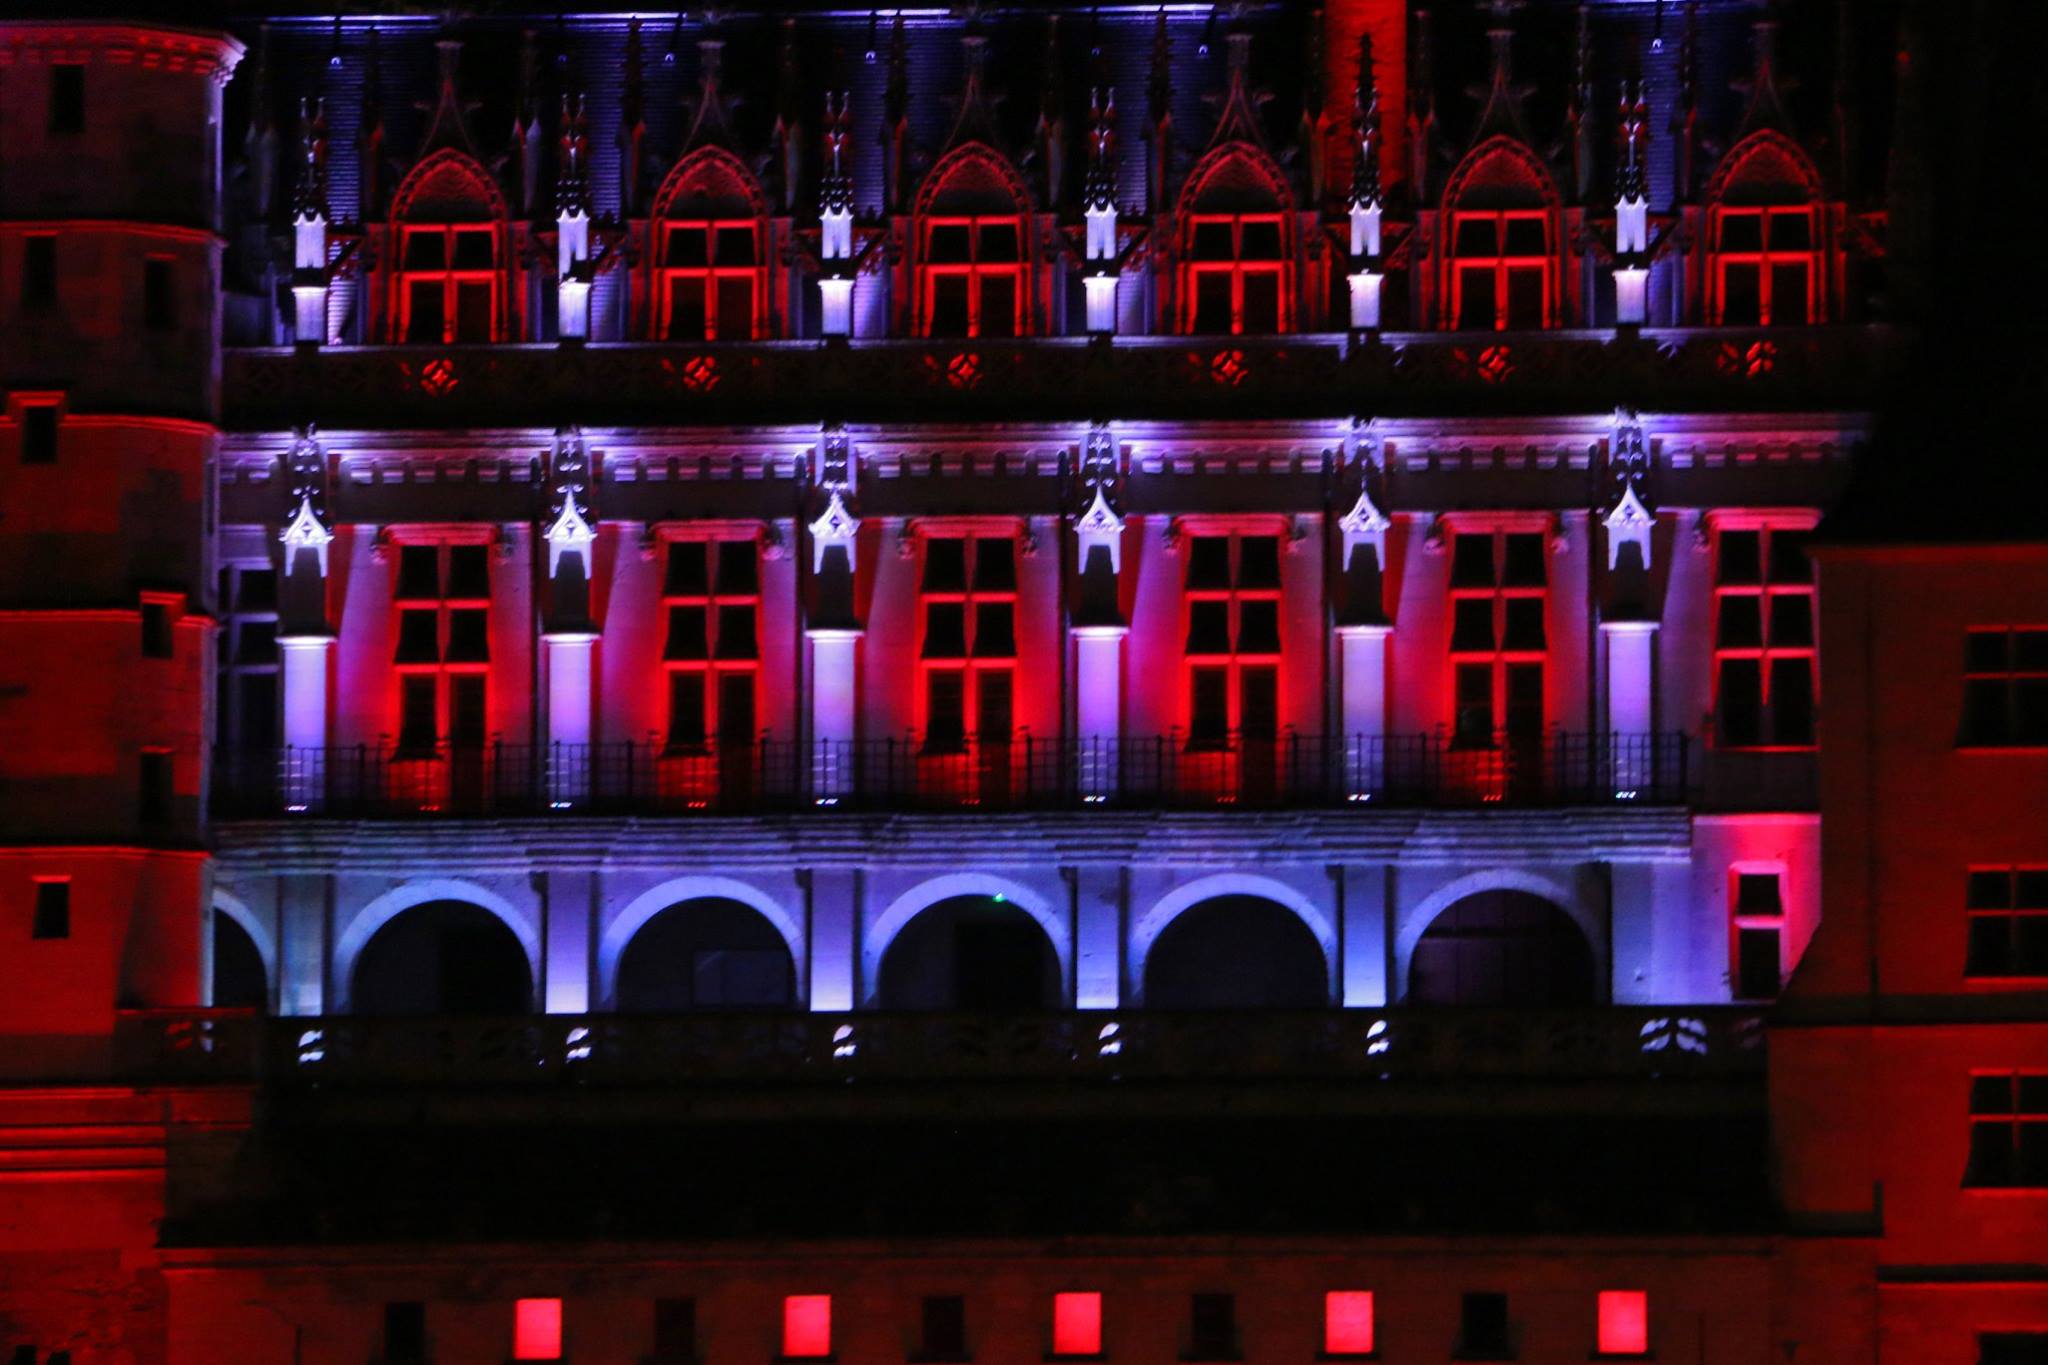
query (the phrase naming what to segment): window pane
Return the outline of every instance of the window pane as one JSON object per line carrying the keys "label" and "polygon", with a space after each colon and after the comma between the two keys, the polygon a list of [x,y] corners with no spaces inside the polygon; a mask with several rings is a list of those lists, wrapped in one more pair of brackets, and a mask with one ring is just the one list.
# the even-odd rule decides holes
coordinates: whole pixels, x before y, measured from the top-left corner
{"label": "window pane", "polygon": [[480,748],[485,742],[488,726],[484,703],[485,679],[476,673],[450,676],[448,735],[450,745],[465,748]]}
{"label": "window pane", "polygon": [[749,277],[722,277],[717,282],[716,339],[732,341],[749,340],[753,335],[753,283]]}
{"label": "window pane", "polygon": [[2005,1123],[1977,1123],[1972,1125],[1970,1153],[1965,1180],[1965,1185],[1989,1187],[2009,1186],[2012,1182],[2014,1158],[2013,1125]]}
{"label": "window pane", "polygon": [[1738,971],[1737,994],[1745,999],[1768,999],[1777,996],[1781,985],[1780,932],[1775,928],[1744,928],[1738,931]]}
{"label": "window pane", "polygon": [[705,340],[708,323],[705,280],[700,276],[677,276],[669,279],[669,315],[665,339],[673,341]]}
{"label": "window pane", "polygon": [[1781,594],[1772,596],[1770,614],[1770,642],[1773,647],[1808,646],[1813,645],[1812,610],[1812,598],[1804,594],[1787,595]]}
{"label": "window pane", "polygon": [[1773,251],[1809,250],[1812,243],[1812,219],[1809,213],[1803,211],[1794,213],[1774,212],[1769,217],[1769,246]]}
{"label": "window pane", "polygon": [[1221,668],[1200,668],[1193,670],[1191,677],[1191,709],[1190,728],[1193,739],[1215,741],[1226,735],[1229,729],[1228,698],[1228,671]]}
{"label": "window pane", "polygon": [[1508,309],[1507,323],[1510,329],[1538,329],[1547,325],[1545,306],[1545,272],[1538,268],[1514,268],[1507,271],[1508,291]]}
{"label": "window pane", "polygon": [[1277,673],[1271,666],[1244,667],[1240,676],[1240,707],[1239,728],[1247,739],[1271,739],[1278,730]]}
{"label": "window pane", "polygon": [[690,661],[703,660],[709,658],[708,625],[708,611],[703,605],[679,605],[668,608],[668,637],[663,658],[673,661]]}
{"label": "window pane", "polygon": [[1718,582],[1725,585],[1748,585],[1760,582],[1761,552],[1761,533],[1751,530],[1727,530],[1719,535]]}
{"label": "window pane", "polygon": [[494,265],[494,233],[488,230],[463,230],[455,233],[453,267],[459,270],[488,270]]}
{"label": "window pane", "polygon": [[1973,976],[2001,976],[2011,972],[2012,920],[2003,916],[1977,916],[1969,922],[1966,955],[1965,974]]}
{"label": "window pane", "polygon": [[1237,584],[1240,588],[1257,589],[1272,589],[1281,586],[1279,548],[1279,538],[1272,536],[1248,536],[1239,540],[1239,564]]}
{"label": "window pane", "polygon": [[997,338],[1017,336],[1017,281],[1015,276],[1006,275],[983,275],[979,277],[980,307],[977,335]]}
{"label": "window pane", "polygon": [[1496,308],[1494,294],[1495,272],[1492,266],[1464,267],[1458,271],[1459,288],[1457,326],[1465,330],[1493,330],[1496,325]]}
{"label": "window pane", "polygon": [[1730,594],[1721,596],[1717,616],[1716,646],[1723,648],[1755,648],[1762,644],[1760,611],[1762,599],[1752,594]]}
{"label": "window pane", "polygon": [[489,597],[489,547],[482,545],[459,545],[450,547],[449,552],[446,597],[453,599],[485,599]]}
{"label": "window pane", "polygon": [[929,659],[959,659],[966,657],[965,624],[965,609],[963,604],[956,602],[927,603],[923,657]]}
{"label": "window pane", "polygon": [[1528,739],[1540,735],[1544,726],[1544,672],[1542,664],[1517,663],[1506,666],[1505,728],[1511,738]]}
{"label": "window pane", "polygon": [[1806,325],[1811,321],[1808,288],[1809,266],[1803,262],[1775,262],[1771,267],[1771,305],[1769,321],[1775,325]]}
{"label": "window pane", "polygon": [[1012,591],[1016,585],[1014,542],[1007,538],[986,537],[975,540],[974,559],[974,587],[979,591]]}
{"label": "window pane", "polygon": [[457,320],[455,340],[470,343],[488,342],[494,339],[492,323],[492,286],[486,282],[462,281],[457,284]]}
{"label": "window pane", "polygon": [[1193,539],[1190,547],[1187,586],[1192,589],[1221,589],[1230,587],[1230,546],[1227,537],[1199,536]]}
{"label": "window pane", "polygon": [[1488,533],[1462,534],[1455,536],[1451,582],[1454,587],[1490,587],[1495,585],[1495,573],[1493,537]]}
{"label": "window pane", "polygon": [[1021,261],[1021,241],[1017,225],[1012,222],[981,223],[979,230],[977,260],[983,263],[1000,263]]}
{"label": "window pane", "polygon": [[729,540],[716,543],[717,575],[717,590],[720,595],[750,595],[758,590],[757,556],[755,543],[750,540]]}
{"label": "window pane", "polygon": [[1545,585],[1545,537],[1536,533],[1514,533],[1504,536],[1504,556],[1502,582],[1505,586],[1522,587],[1539,587]]}
{"label": "window pane", "polygon": [[715,264],[720,267],[750,267],[756,264],[755,232],[750,225],[720,226],[717,230]]}
{"label": "window pane", "polygon": [[1753,212],[1724,212],[1720,219],[1720,250],[1732,252],[1755,252],[1762,249],[1762,219],[1760,213]]}
{"label": "window pane", "polygon": [[925,591],[957,592],[966,589],[965,540],[957,538],[931,538],[924,542],[925,549],[923,587]]}
{"label": "window pane", "polygon": [[1227,222],[1199,222],[1194,225],[1191,238],[1190,258],[1197,261],[1220,262],[1234,259],[1231,225]]}
{"label": "window pane", "polygon": [[2019,917],[2015,921],[2013,937],[2014,946],[2011,970],[2016,974],[2032,976],[2048,976],[2048,915],[2028,915]]}
{"label": "window pane", "polygon": [[707,555],[710,547],[704,542],[679,541],[668,544],[664,590],[668,596],[702,596],[708,594]]}
{"label": "window pane", "polygon": [[1505,633],[1504,648],[1511,651],[1533,652],[1543,650],[1546,646],[1544,626],[1544,604],[1541,599],[1531,598],[1510,599],[1505,605]]}
{"label": "window pane", "polygon": [[1965,685],[1962,743],[1973,745],[1997,745],[2009,742],[2010,730],[2007,714],[2008,685],[2002,679],[1970,679]]}
{"label": "window pane", "polygon": [[2048,631],[2034,630],[2016,630],[2010,635],[2012,663],[2014,668],[2021,671],[2048,671]]}
{"label": "window pane", "polygon": [[409,609],[400,612],[399,635],[394,661],[401,663],[431,663],[439,661],[438,612],[432,609]]}
{"label": "window pane", "polygon": [[1494,627],[1494,601],[1490,598],[1461,599],[1454,602],[1454,624],[1451,647],[1454,652],[1490,652],[1495,648]]}
{"label": "window pane", "polygon": [[701,745],[707,737],[706,710],[706,679],[704,673],[692,670],[671,672],[669,676],[670,702],[668,744],[672,749]]}
{"label": "window pane", "polygon": [[1455,255],[1467,257],[1490,257],[1498,254],[1497,222],[1491,217],[1471,217],[1462,219],[1457,223]]}
{"label": "window pane", "polygon": [[2005,871],[1975,870],[1968,874],[1966,898],[1966,906],[1970,908],[2008,908],[2012,902],[2012,876]]}
{"label": "window pane", "polygon": [[1808,584],[1813,581],[1812,564],[1809,554],[1810,533],[1803,531],[1775,530],[1770,533],[1769,577],[1772,584]]}
{"label": "window pane", "polygon": [[936,337],[966,337],[969,328],[968,299],[969,278],[963,275],[940,275],[932,281],[933,297],[929,332]]}
{"label": "window pane", "polygon": [[964,744],[964,675],[958,670],[933,670],[927,674],[926,744],[929,748],[956,749]]}
{"label": "window pane", "polygon": [[665,264],[672,267],[702,267],[708,264],[708,230],[702,226],[671,227],[668,233]]}
{"label": "window pane", "polygon": [[1974,1115],[1986,1114],[1994,1115],[2011,1113],[2013,1108],[2013,1078],[2008,1075],[1993,1075],[1972,1076],[1968,1111]]}
{"label": "window pane", "polygon": [[46,306],[56,302],[57,282],[55,236],[40,235],[25,238],[20,295],[20,302],[25,307]]}
{"label": "window pane", "polygon": [[1965,669],[1972,672],[1995,672],[2004,670],[2008,663],[2008,633],[2001,630],[1970,630],[1966,636]]}
{"label": "window pane", "polygon": [[1225,600],[1192,601],[1189,606],[1189,627],[1185,651],[1190,654],[1227,654],[1230,650],[1229,623],[1229,605]]}
{"label": "window pane", "polygon": [[2015,874],[2013,902],[2018,908],[2035,909],[2048,908],[2048,870],[2038,869],[2022,869]]}
{"label": "window pane", "polygon": [[1240,603],[1238,652],[1245,654],[1276,654],[1280,652],[1279,617],[1279,603],[1269,600],[1251,600]]}
{"label": "window pane", "polygon": [[1776,873],[1741,873],[1737,879],[1737,902],[1736,911],[1737,915],[1775,917],[1783,913],[1780,879]]}
{"label": "window pane", "polygon": [[2013,685],[2012,741],[2016,744],[2030,746],[2048,745],[2048,678],[2021,677]]}
{"label": "window pane", "polygon": [[407,234],[403,266],[407,270],[436,270],[446,268],[446,236],[440,229],[413,231]]}
{"label": "window pane", "polygon": [[1455,672],[1455,728],[1457,740],[1462,743],[1491,743],[1495,728],[1493,709],[1493,667],[1487,664],[1459,665]]}
{"label": "window pane", "polygon": [[438,679],[431,675],[411,675],[401,679],[400,747],[408,749],[432,748],[438,741]]}
{"label": "window pane", "polygon": [[1194,274],[1195,304],[1192,328],[1194,332],[1206,334],[1228,334],[1232,327],[1232,276],[1227,272],[1205,271]]}
{"label": "window pane", "polygon": [[1723,265],[1723,295],[1721,321],[1730,326],[1756,325],[1761,319],[1761,289],[1759,268],[1756,264],[1731,262]]}
{"label": "window pane", "polygon": [[1775,742],[1787,745],[1811,745],[1815,739],[1813,668],[1810,660],[1803,658],[1773,660],[1771,671],[1771,707],[1775,721]]}
{"label": "window pane", "polygon": [[755,608],[749,604],[719,606],[717,617],[717,657],[722,660],[752,660],[758,658],[758,649]]}
{"label": "window pane", "polygon": [[1759,661],[1752,659],[1726,659],[1720,665],[1717,696],[1719,737],[1723,743],[1734,746],[1753,746],[1761,742],[1762,731],[1761,676]]}
{"label": "window pane", "polygon": [[1013,658],[1017,655],[1012,604],[1005,602],[983,602],[976,605],[975,617],[974,656],[978,658]]}
{"label": "window pane", "polygon": [[1503,254],[1509,256],[1541,256],[1547,253],[1546,219],[1539,217],[1517,217],[1507,220],[1505,231],[1505,249]]}
{"label": "window pane", "polygon": [[445,304],[443,280],[437,279],[410,281],[408,293],[409,302],[405,340],[410,343],[428,343],[444,341]]}
{"label": "window pane", "polygon": [[1280,275],[1273,272],[1249,272],[1243,276],[1243,304],[1242,333],[1266,336],[1280,331]]}
{"label": "window pane", "polygon": [[927,241],[927,260],[937,264],[965,264],[971,260],[970,229],[965,223],[951,224],[936,224],[931,227]]}
{"label": "window pane", "polygon": [[449,613],[448,642],[446,657],[449,662],[484,662],[488,660],[488,647],[487,610],[478,608],[453,610]]}

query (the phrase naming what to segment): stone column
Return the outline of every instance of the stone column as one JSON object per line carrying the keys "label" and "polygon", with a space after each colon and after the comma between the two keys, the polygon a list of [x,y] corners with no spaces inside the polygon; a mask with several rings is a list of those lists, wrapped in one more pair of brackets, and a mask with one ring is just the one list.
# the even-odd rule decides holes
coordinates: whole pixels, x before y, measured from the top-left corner
{"label": "stone column", "polygon": [[1344,755],[1347,798],[1353,802],[1368,802],[1381,790],[1387,769],[1385,756],[1387,647],[1393,626],[1379,623],[1341,625],[1336,628],[1341,647],[1341,675],[1342,751]]}
{"label": "stone column", "polygon": [[1656,777],[1653,692],[1653,645],[1658,622],[1647,620],[1615,620],[1600,623],[1607,656],[1606,735],[1613,748],[1613,778],[1616,796],[1627,799],[1651,787]]}

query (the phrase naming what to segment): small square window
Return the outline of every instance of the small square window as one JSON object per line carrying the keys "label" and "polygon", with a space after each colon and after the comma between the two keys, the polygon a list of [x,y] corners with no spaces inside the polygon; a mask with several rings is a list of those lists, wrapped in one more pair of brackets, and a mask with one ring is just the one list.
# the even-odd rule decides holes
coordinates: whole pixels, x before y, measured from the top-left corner
{"label": "small square window", "polygon": [[145,327],[154,330],[170,330],[176,327],[176,312],[172,261],[160,258],[151,258],[144,261],[143,288],[143,319]]}
{"label": "small square window", "polygon": [[441,598],[438,546],[430,545],[402,545],[400,551],[397,596],[405,599],[430,600]]}
{"label": "small square window", "polygon": [[1247,536],[1240,541],[1238,587],[1249,589],[1273,589],[1281,586],[1278,538],[1271,536]]}
{"label": "small square window", "polygon": [[668,546],[664,587],[664,593],[669,596],[704,596],[709,594],[709,579],[707,567],[708,544],[698,541],[672,541]]}
{"label": "small square window", "polygon": [[56,262],[56,237],[52,235],[33,235],[24,238],[20,294],[20,305],[25,309],[52,307],[57,302],[58,282]]}
{"label": "small square window", "polygon": [[515,1303],[513,1360],[557,1362],[562,1359],[563,1333],[562,1300],[558,1298],[525,1298]]}
{"label": "small square window", "polygon": [[960,592],[966,589],[966,543],[962,538],[929,538],[925,543],[923,589],[928,592]]}
{"label": "small square window", "polygon": [[2048,1365],[2048,1332],[1997,1332],[1978,1334],[1979,1349],[1978,1365]]}
{"label": "small square window", "polygon": [[1649,1350],[1648,1313],[1647,1293],[1635,1290],[1600,1291],[1597,1300],[1597,1352],[1602,1356],[1618,1357],[1647,1355]]}
{"label": "small square window", "polygon": [[68,880],[46,880],[36,882],[31,937],[38,940],[66,940],[70,934],[70,901],[71,885]]}
{"label": "small square window", "polygon": [[453,599],[484,600],[489,597],[489,547],[484,545],[456,545],[450,547],[446,597]]}
{"label": "small square window", "polygon": [[173,657],[174,647],[171,618],[168,606],[160,602],[144,602],[140,607],[141,651],[145,658],[166,659]]}
{"label": "small square window", "polygon": [[1096,1357],[1102,1355],[1102,1295],[1098,1292],[1060,1292],[1053,1297],[1052,1355],[1056,1357],[1083,1358]]}
{"label": "small square window", "polygon": [[161,750],[147,750],[140,755],[138,773],[138,817],[143,824],[160,824],[170,819],[172,803],[172,754]]}
{"label": "small square window", "polygon": [[831,1358],[832,1350],[832,1303],[830,1294],[787,1295],[784,1300],[781,1356],[786,1360]]}
{"label": "small square window", "polygon": [[58,64],[50,68],[48,116],[48,131],[53,134],[76,134],[84,131],[86,112],[85,69],[79,64]]}
{"label": "small square window", "polygon": [[758,590],[757,556],[755,543],[750,540],[728,540],[718,542],[716,548],[717,572],[716,582],[718,594],[727,596],[750,595]]}
{"label": "small square window", "polygon": [[1783,914],[1780,875],[1775,872],[1743,872],[1736,876],[1736,914],[1747,917],[1777,917]]}
{"label": "small square window", "polygon": [[1496,583],[1493,536],[1480,532],[1460,535],[1455,536],[1451,580],[1452,587],[1494,587]]}
{"label": "small square window", "polygon": [[1331,1291],[1325,1295],[1323,1354],[1332,1357],[1373,1355],[1375,1347],[1374,1297],[1371,1291]]}
{"label": "small square window", "polygon": [[1775,999],[1782,986],[1781,931],[1774,927],[1745,927],[1738,930],[1738,972],[1737,993],[1742,999],[1761,1000]]}
{"label": "small square window", "polygon": [[1187,575],[1187,587],[1191,589],[1228,589],[1231,585],[1229,557],[1230,543],[1226,536],[1197,536],[1191,543]]}

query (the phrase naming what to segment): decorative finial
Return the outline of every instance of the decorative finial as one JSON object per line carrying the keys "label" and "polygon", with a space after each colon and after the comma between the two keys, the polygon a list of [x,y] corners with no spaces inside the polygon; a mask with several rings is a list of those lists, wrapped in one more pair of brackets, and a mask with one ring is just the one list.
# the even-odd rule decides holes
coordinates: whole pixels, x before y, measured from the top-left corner
{"label": "decorative finial", "polygon": [[301,99],[299,118],[299,156],[293,194],[293,210],[295,218],[325,217],[326,211],[328,137],[323,97]]}
{"label": "decorative finial", "polygon": [[1356,208],[1380,207],[1384,200],[1380,159],[1381,126],[1380,93],[1373,56],[1371,34],[1368,30],[1360,32],[1357,76],[1354,91],[1353,136],[1355,151],[1349,205]]}

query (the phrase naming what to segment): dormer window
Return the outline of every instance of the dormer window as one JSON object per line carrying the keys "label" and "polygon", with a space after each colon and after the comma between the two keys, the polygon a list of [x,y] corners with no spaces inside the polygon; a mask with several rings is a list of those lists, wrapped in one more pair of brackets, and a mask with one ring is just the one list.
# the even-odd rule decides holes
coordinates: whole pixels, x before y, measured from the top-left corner
{"label": "dormer window", "polygon": [[1291,209],[1284,181],[1266,158],[1248,146],[1232,145],[1219,150],[1192,173],[1180,207],[1180,331],[1190,334],[1253,335],[1289,332],[1293,324]]}
{"label": "dormer window", "polygon": [[1524,146],[1506,137],[1495,137],[1475,150],[1452,177],[1446,192],[1442,217],[1442,319],[1446,329],[1483,331],[1536,330],[1556,325],[1561,313],[1557,193],[1548,173]]}
{"label": "dormer window", "polygon": [[1031,271],[1028,250],[1029,204],[1014,171],[987,149],[972,144],[953,154],[932,171],[920,200],[916,226],[917,271],[916,332],[929,337],[1000,338],[1030,334]]}
{"label": "dormer window", "polygon": [[468,157],[446,150],[429,158],[413,171],[394,198],[391,234],[392,267],[391,334],[395,341],[420,344],[487,343],[503,339],[507,333],[503,202],[485,170]]}
{"label": "dormer window", "polygon": [[1800,326],[1822,321],[1825,286],[1821,253],[1822,227],[1818,177],[1802,153],[1776,135],[1762,132],[1733,150],[1709,190],[1707,312],[1712,326]]}
{"label": "dormer window", "polygon": [[681,342],[754,340],[766,335],[767,278],[764,236],[765,204],[753,179],[728,153],[708,148],[683,160],[656,198],[652,220],[653,258],[650,305],[651,330],[658,339]]}

